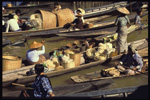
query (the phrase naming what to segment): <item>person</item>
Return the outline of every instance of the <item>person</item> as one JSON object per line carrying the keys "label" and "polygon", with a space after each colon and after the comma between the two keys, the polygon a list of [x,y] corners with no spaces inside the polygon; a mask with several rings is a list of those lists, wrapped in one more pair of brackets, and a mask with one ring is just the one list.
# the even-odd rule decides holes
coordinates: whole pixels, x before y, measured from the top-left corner
{"label": "person", "polygon": [[52,11],[53,13],[61,9],[61,5],[59,5],[56,1],[54,4],[54,9]]}
{"label": "person", "polygon": [[[29,47],[30,47],[30,50],[28,50],[26,56],[29,63],[30,64],[39,64],[45,61],[46,61],[46,59],[43,55],[45,52],[45,46],[43,45],[45,41],[43,39],[41,43],[39,42],[33,41],[33,43],[31,43]],[[38,50],[41,46],[42,48],[42,50]]]}
{"label": "person", "polygon": [[35,72],[37,75],[33,84],[31,85],[33,86],[27,85],[24,86],[34,88],[32,89],[27,89],[22,91],[20,95],[20,97],[28,97],[41,98],[50,97],[54,97],[55,95],[53,92],[51,83],[48,77],[47,78],[47,74],[46,76],[44,72],[44,68],[43,64],[36,64],[34,68],[35,68]]}
{"label": "person", "polygon": [[102,75],[100,76],[106,77],[113,76],[113,77],[117,76],[117,77],[121,75],[119,74],[130,75],[134,75],[140,73],[142,71],[143,63],[142,58],[138,53],[135,48],[135,46],[136,45],[132,44],[128,46],[128,52],[124,57],[119,63],[117,62],[115,62],[116,66],[114,67],[103,70],[101,70],[100,74]]}
{"label": "person", "polygon": [[140,25],[141,28],[143,29],[144,24],[141,23],[142,19],[143,21],[147,21],[148,20],[144,20],[140,17],[142,14],[143,13],[142,10],[138,10],[137,13],[137,15],[135,17],[135,22],[133,23]]}
{"label": "person", "polygon": [[132,44],[128,46],[128,52],[126,56],[125,54],[125,56],[120,62],[117,67],[120,67],[121,69],[121,66],[125,68],[126,68],[125,72],[126,70],[127,74],[131,75],[135,75],[137,72],[141,72],[143,65],[142,57],[139,55],[135,48],[135,46],[136,45]]}
{"label": "person", "polygon": [[22,23],[22,20],[19,19],[19,17],[21,14],[21,10],[20,9],[16,9],[15,11],[15,15],[12,17],[17,20],[18,23]]}
{"label": "person", "polygon": [[9,14],[9,19],[6,24],[6,31],[4,32],[8,32],[9,30],[9,29],[14,32],[17,31],[21,31],[21,30],[18,24],[16,19],[13,19],[13,15],[11,14]]}
{"label": "person", "polygon": [[[3,17],[2,18],[2,32],[5,32],[6,28],[5,24],[6,24]],[[5,14],[6,11],[4,7],[2,7],[2,14]]]}
{"label": "person", "polygon": [[[75,11],[75,16],[79,14],[84,15],[85,13],[85,11],[83,9],[79,8]],[[81,17],[83,22],[84,24],[85,22],[83,16]],[[75,17],[75,19],[76,19],[76,18]]]}
{"label": "person", "polygon": [[118,34],[117,44],[117,48],[118,54],[123,53],[127,53],[128,46],[127,43],[127,27],[128,29],[127,25],[130,24],[130,21],[127,15],[127,14],[131,14],[130,13],[125,7],[121,7],[116,9],[118,10],[116,11],[120,12],[121,15],[120,15],[116,18],[115,25],[117,25],[117,31],[116,31]]}
{"label": "person", "polygon": [[77,17],[71,24],[71,25],[75,31],[76,28],[81,30],[82,28],[83,30],[83,25],[82,16],[84,15],[79,14],[75,17]]}

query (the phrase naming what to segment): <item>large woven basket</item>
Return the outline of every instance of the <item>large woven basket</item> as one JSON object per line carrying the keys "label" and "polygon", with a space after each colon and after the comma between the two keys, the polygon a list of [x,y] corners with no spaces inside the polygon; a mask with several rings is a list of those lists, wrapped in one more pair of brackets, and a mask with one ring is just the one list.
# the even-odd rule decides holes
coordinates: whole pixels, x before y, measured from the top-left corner
{"label": "large woven basket", "polygon": [[72,10],[68,8],[60,10],[59,10],[56,12],[55,12],[57,16],[58,21],[58,25],[59,27],[63,27],[65,24],[73,22],[73,21],[75,18],[74,14]]}
{"label": "large woven basket", "polygon": [[75,54],[70,54],[70,58],[74,60],[75,64],[75,66],[79,66],[81,62],[81,53],[79,52],[75,52]]}
{"label": "large woven basket", "polygon": [[3,61],[3,71],[12,70],[21,68],[22,58],[18,56],[4,56],[2,57]]}
{"label": "large woven basket", "polygon": [[42,24],[43,28],[43,29],[56,28],[57,22],[56,15],[53,13],[48,11],[42,10],[38,10],[34,13],[40,13],[42,17],[43,26]]}

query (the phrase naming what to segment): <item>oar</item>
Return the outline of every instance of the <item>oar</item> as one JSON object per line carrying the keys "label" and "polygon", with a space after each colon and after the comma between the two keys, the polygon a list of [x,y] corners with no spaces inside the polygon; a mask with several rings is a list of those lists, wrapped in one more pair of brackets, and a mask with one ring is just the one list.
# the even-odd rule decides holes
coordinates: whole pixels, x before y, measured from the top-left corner
{"label": "oar", "polygon": [[24,84],[12,83],[11,85],[21,86],[26,88],[28,89],[32,89],[34,88],[28,87],[27,88]]}

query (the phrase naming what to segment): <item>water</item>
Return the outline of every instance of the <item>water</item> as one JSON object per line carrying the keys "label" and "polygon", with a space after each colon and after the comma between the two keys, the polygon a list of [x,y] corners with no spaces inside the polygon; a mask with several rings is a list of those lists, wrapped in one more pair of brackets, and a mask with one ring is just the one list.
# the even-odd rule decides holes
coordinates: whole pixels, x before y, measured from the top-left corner
{"label": "water", "polygon": [[[64,45],[68,44],[66,43],[71,43],[75,40],[77,40],[76,38],[71,38],[59,37],[55,36],[57,37],[29,37],[28,40],[29,44],[34,41],[36,41],[40,42],[44,39],[45,41],[46,53],[47,54],[55,48],[59,48]],[[80,74],[84,74],[90,72],[100,70],[104,68],[111,67],[112,67],[114,62],[113,62],[109,64],[104,66],[104,65],[93,66],[93,67],[83,70],[82,70],[75,72],[63,75],[56,77],[51,78],[52,85],[55,86],[61,85],[75,83],[69,78],[72,76]],[[141,75],[129,77],[120,78],[118,79],[114,79],[114,80],[117,85],[117,86],[111,88],[116,88],[132,86],[144,85],[148,84],[148,76],[143,74]],[[25,46],[26,47],[9,46],[3,47],[2,50],[3,50],[2,54],[16,55],[22,57],[22,59],[26,59],[26,53],[29,48],[28,47],[26,43]],[[127,39],[128,42],[145,38],[148,38],[148,29],[144,29],[142,30],[136,31],[130,34],[129,35]],[[19,36],[21,37],[10,37],[7,39],[11,39],[9,40],[14,41],[23,37]],[[116,18],[116,16],[111,17],[113,18],[109,18],[109,19]],[[141,22],[143,23],[147,23],[149,22],[143,21]],[[144,19],[148,18],[148,16],[145,16]],[[79,40],[83,40],[81,39],[77,39]]]}

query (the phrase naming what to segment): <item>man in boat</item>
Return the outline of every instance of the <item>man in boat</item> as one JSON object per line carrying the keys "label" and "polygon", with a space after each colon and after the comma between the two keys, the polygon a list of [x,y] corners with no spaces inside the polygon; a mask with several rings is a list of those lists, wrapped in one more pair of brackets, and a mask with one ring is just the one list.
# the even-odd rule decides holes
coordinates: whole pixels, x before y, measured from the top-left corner
{"label": "man in boat", "polygon": [[[83,9],[79,8],[75,11],[75,16],[79,14],[83,15],[84,13],[85,15],[85,11]],[[84,24],[84,21],[85,23],[83,16],[81,18]],[[75,17],[75,19],[76,19],[76,18]]]}
{"label": "man in boat", "polygon": [[71,24],[71,29],[72,27],[75,31],[76,28],[82,30],[83,28],[83,23],[82,16],[84,15],[79,14],[75,17],[77,17]]}
{"label": "man in boat", "polygon": [[[30,50],[28,50],[26,56],[29,63],[30,64],[39,64],[45,61],[46,61],[46,59],[43,55],[45,52],[45,46],[43,45],[45,41],[43,40],[40,44],[40,42],[33,41],[33,42],[34,43],[30,44],[29,48],[30,46]],[[38,50],[41,46],[42,48],[42,50]]]}
{"label": "man in boat", "polygon": [[130,21],[127,15],[127,14],[131,14],[130,13],[125,7],[121,7],[116,9],[118,10],[116,11],[120,12],[120,16],[117,17],[115,23],[116,26],[117,24],[117,31],[116,31],[118,34],[117,44],[117,48],[118,54],[123,53],[127,53],[128,46],[127,43],[127,29],[128,29],[127,25],[130,24]]}
{"label": "man in boat", "polygon": [[19,19],[19,17],[21,14],[21,10],[20,9],[16,9],[15,11],[15,15],[12,17],[17,20],[18,23],[22,23],[22,20]]}
{"label": "man in boat", "polygon": [[59,5],[56,1],[54,4],[54,9],[52,11],[53,13],[61,9],[61,5]]}
{"label": "man in boat", "polygon": [[145,25],[140,22],[142,21],[146,21],[148,20],[144,20],[140,17],[142,14],[143,13],[141,9],[140,8],[137,12],[137,15],[135,17],[135,22],[133,23],[140,25],[143,30],[143,27]]}
{"label": "man in boat", "polygon": [[9,14],[9,19],[6,24],[6,32],[10,31],[9,30],[9,29],[14,32],[18,31],[22,31],[21,30],[18,24],[16,19],[14,19],[12,14]]}
{"label": "man in boat", "polygon": [[143,63],[142,58],[138,53],[135,48],[134,44],[132,44],[128,46],[128,52],[126,56],[125,56],[117,67],[118,68],[122,68],[122,66],[127,69],[124,71],[128,73],[127,74],[131,75],[135,75],[137,72],[141,72],[142,66],[143,68]]}
{"label": "man in boat", "polygon": [[133,44],[129,46],[128,47],[128,52],[126,56],[125,54],[125,56],[119,64],[117,62],[116,65],[118,66],[102,70],[100,74],[102,75],[100,76],[106,77],[110,76],[117,77],[115,76],[119,77],[121,73],[127,75],[134,75],[141,72],[142,66],[143,68],[143,63],[142,58],[138,53],[135,48]]}
{"label": "man in boat", "polygon": [[[24,90],[22,91],[20,97],[32,97],[39,98],[52,97],[56,95],[53,93],[53,92],[51,83],[49,79],[45,74],[44,72],[44,68],[43,64],[36,64],[35,67],[35,72],[37,75],[34,82],[31,87],[34,89],[32,89],[28,90],[30,89]],[[26,87],[29,87],[29,85],[26,85]]]}
{"label": "man in boat", "polygon": [[[6,29],[5,24],[4,18],[2,16],[2,32],[5,32]],[[4,7],[2,7],[2,14],[5,14],[6,11]]]}

